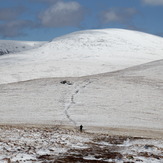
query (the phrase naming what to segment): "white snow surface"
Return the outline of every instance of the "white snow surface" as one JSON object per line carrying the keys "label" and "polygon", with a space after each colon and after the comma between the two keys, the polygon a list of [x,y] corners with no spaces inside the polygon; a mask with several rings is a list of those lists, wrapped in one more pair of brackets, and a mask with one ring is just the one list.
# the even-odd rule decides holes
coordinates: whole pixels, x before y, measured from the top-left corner
{"label": "white snow surface", "polygon": [[114,71],[152,61],[163,59],[163,38],[156,36],[140,32],[120,29],[105,29],[101,30],[90,30],[72,33],[55,39],[49,42],[38,48],[24,52],[13,54],[0,56],[0,84],[9,83],[28,80],[41,78],[54,77],[77,77]]}
{"label": "white snow surface", "polygon": [[[126,129],[123,133],[131,131],[133,136],[137,134],[134,130],[146,131],[138,135],[153,137],[153,135],[160,138],[163,133],[163,108],[162,110],[163,102],[163,60],[160,60],[146,64],[111,73],[78,78],[49,78],[9,84],[0,84],[0,98],[1,104],[0,111],[1,115],[0,124],[30,124],[63,125],[69,125],[75,127],[81,124],[87,129],[91,128],[92,129],[98,128],[102,132],[110,130],[110,128],[117,128]],[[67,80],[67,83],[63,84],[60,81]]]}

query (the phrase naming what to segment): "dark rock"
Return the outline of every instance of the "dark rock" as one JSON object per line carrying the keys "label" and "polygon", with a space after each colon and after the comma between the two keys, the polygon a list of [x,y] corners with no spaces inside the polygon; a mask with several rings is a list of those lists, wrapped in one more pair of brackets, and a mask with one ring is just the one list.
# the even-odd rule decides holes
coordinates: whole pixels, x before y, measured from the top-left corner
{"label": "dark rock", "polygon": [[70,81],[64,80],[59,83],[63,84],[72,85],[72,83]]}

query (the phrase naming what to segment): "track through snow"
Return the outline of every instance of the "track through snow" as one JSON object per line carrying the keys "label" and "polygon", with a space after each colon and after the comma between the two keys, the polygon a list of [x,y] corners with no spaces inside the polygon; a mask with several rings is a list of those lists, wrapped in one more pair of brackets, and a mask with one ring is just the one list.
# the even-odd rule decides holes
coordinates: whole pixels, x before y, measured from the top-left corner
{"label": "track through snow", "polygon": [[76,127],[77,126],[77,122],[71,118],[71,116],[68,111],[69,111],[73,104],[74,106],[75,102],[75,97],[79,94],[81,90],[86,88],[91,82],[90,80],[86,80],[80,85],[75,86],[75,88],[71,96],[70,95],[70,99],[69,103],[65,103],[65,108],[64,112],[68,120],[72,123],[74,123],[72,124]]}

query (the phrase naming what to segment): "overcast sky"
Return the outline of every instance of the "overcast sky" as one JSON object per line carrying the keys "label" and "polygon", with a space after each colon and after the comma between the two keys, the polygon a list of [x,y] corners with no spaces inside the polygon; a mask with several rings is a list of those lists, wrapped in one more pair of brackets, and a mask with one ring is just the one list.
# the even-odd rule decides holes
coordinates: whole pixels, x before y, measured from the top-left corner
{"label": "overcast sky", "polygon": [[122,28],[141,31],[162,36],[163,36],[163,0],[0,0],[0,39],[21,40],[50,40],[55,37],[59,36],[75,31],[90,29],[117,28]]}

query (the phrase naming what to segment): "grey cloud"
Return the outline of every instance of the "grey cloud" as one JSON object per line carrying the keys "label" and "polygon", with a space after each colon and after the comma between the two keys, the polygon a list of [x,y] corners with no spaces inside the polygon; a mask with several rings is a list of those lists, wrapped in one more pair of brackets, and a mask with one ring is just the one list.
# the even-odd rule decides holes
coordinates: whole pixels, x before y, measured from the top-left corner
{"label": "grey cloud", "polygon": [[25,8],[23,7],[17,7],[13,8],[0,8],[0,19],[1,21],[12,20],[16,18],[21,14],[24,12]]}
{"label": "grey cloud", "polygon": [[152,5],[163,5],[163,0],[142,0],[145,4]]}
{"label": "grey cloud", "polygon": [[24,35],[23,30],[27,28],[35,26],[33,25],[35,24],[31,21],[27,20],[20,20],[20,16],[26,11],[26,8],[22,6],[16,6],[18,7],[6,8],[0,8],[0,33],[1,37],[5,37],[3,38],[10,37],[14,37],[22,35]]}
{"label": "grey cloud", "polygon": [[49,8],[45,10],[45,11],[41,13],[39,17],[42,25],[46,27],[56,27],[73,26],[79,26],[84,17],[84,8],[78,3],[73,1],[67,2],[60,1],[54,4]]}
{"label": "grey cloud", "polygon": [[127,24],[131,25],[132,20],[135,15],[136,15],[137,11],[133,8],[110,8],[112,9],[108,9],[108,10],[103,12],[101,16],[102,23],[106,23],[104,24],[111,23],[120,23],[124,24],[128,25]]}
{"label": "grey cloud", "polygon": [[8,37],[15,37],[17,36],[24,35],[23,30],[23,29],[33,27],[34,23],[33,25],[33,22],[24,20],[17,20],[15,21],[11,21],[1,24],[0,25],[0,35],[5,38]]}

